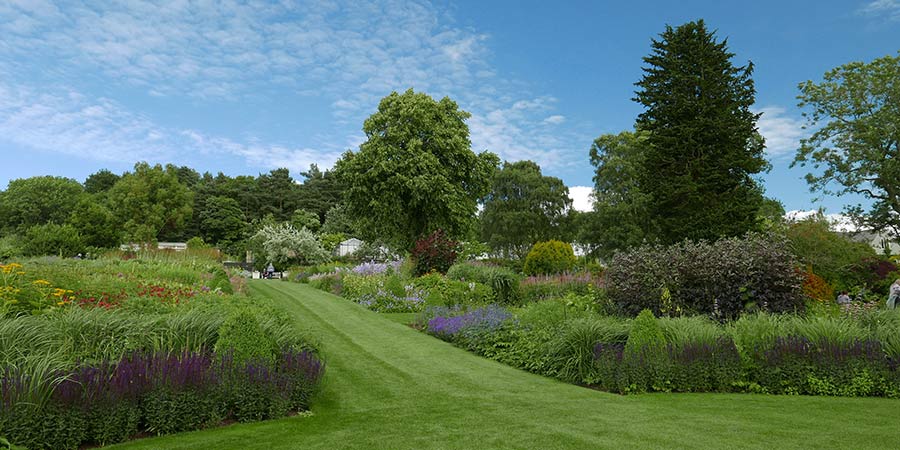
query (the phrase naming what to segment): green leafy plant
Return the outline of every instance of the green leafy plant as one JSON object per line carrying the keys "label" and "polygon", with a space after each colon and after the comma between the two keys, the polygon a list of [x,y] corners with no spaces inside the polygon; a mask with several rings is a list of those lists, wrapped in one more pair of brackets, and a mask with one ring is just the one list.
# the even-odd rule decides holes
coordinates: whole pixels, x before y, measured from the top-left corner
{"label": "green leafy plant", "polygon": [[239,364],[252,361],[263,362],[270,364],[274,362],[276,343],[272,337],[265,332],[256,315],[246,309],[239,309],[230,315],[220,327],[215,347],[216,353],[221,354],[230,353],[235,362]]}
{"label": "green leafy plant", "polygon": [[666,340],[662,329],[659,325],[658,321],[650,310],[644,310],[633,320],[623,354],[623,364],[620,383],[620,389],[624,392],[643,392],[647,390],[663,391],[668,390],[666,384],[667,370],[669,363],[666,348]]}
{"label": "green leafy plant", "polygon": [[541,242],[534,245],[527,255],[525,260],[524,271],[526,275],[539,275],[558,274],[571,270],[574,266],[577,260],[570,244],[555,240],[551,240],[546,242]]}

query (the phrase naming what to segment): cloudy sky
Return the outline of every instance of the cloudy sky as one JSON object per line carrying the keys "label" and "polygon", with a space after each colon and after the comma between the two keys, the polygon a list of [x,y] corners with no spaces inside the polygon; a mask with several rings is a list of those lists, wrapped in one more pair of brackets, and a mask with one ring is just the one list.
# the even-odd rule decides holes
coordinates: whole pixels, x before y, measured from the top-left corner
{"label": "cloudy sky", "polygon": [[449,96],[473,115],[469,122],[474,150],[492,150],[506,160],[531,159],[575,189],[578,205],[586,205],[592,174],[587,151],[597,135],[630,129],[640,108],[631,100],[651,38],[672,25],[703,17],[728,42],[738,64],[751,60],[756,65],[757,111],[764,113],[758,127],[767,140],[773,170],[764,177],[768,194],[781,200],[789,210],[824,207],[831,213],[858,199],[826,198],[815,201],[802,179],[805,169],[788,167],[803,132],[801,112],[796,106],[797,84],[844,63],[894,54],[900,49],[900,0],[830,1],[647,1],[641,2],[453,1],[179,1],[52,2],[43,0],[0,0],[0,189],[11,179],[47,174],[81,179],[103,167],[121,173],[140,160],[188,165],[201,171],[254,174],[285,166],[296,176],[312,162],[329,168],[345,149],[355,149],[364,138],[360,126],[385,94],[410,88],[438,97]]}

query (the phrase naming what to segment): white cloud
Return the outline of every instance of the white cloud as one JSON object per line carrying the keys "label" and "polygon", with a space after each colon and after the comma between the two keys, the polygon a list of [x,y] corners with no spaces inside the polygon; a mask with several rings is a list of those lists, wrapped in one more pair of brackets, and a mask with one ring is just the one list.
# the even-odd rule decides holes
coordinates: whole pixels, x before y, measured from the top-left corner
{"label": "white cloud", "polygon": [[571,186],[569,189],[569,196],[573,201],[573,209],[584,212],[592,210],[594,201],[593,192],[593,187],[587,186]]}
{"label": "white cloud", "polygon": [[478,151],[486,149],[499,155],[502,159],[510,161],[523,160],[532,160],[542,167],[552,169],[572,166],[585,153],[580,149],[571,149],[571,143],[580,141],[589,142],[585,137],[577,135],[573,131],[556,129],[550,132],[542,126],[545,119],[541,119],[557,100],[552,97],[539,97],[498,104],[478,100],[473,106],[473,116],[468,120],[473,148]]}
{"label": "white cloud", "polygon": [[[858,228],[848,216],[841,214],[825,214],[825,217],[831,225],[832,230],[844,232],[853,232],[858,230]],[[792,210],[786,212],[784,218],[790,221],[800,221],[812,217],[820,212],[816,210]]]}
{"label": "white cloud", "polygon": [[872,17],[881,18],[889,20],[900,20],[900,0],[874,0],[859,9],[859,13]]}
{"label": "white cloud", "polygon": [[562,124],[566,120],[565,116],[561,115],[551,115],[543,120],[544,125],[545,124],[554,125]]}
{"label": "white cloud", "polygon": [[107,77],[168,95],[235,98],[271,88],[272,79],[287,88],[323,90],[333,96],[360,90],[382,96],[392,90],[413,86],[421,90],[448,92],[461,83],[470,83],[486,67],[484,35],[440,24],[440,12],[429,4],[415,0],[365,1],[289,1],[274,3],[227,1],[217,2],[173,2],[161,7],[138,1],[114,2],[71,2],[61,10],[49,3],[35,2],[10,3],[0,7],[0,30],[11,45],[9,50],[20,57],[39,54],[57,59],[73,68],[102,71]]}
{"label": "white cloud", "polygon": [[[327,107],[335,121],[328,133],[347,143],[359,143],[359,126],[386,93],[411,87],[436,97],[450,96],[473,115],[469,122],[474,150],[491,150],[510,160],[531,159],[548,168],[569,165],[586,150],[572,148],[571,143],[590,141],[547,125],[561,125],[566,117],[553,113],[555,98],[529,93],[525,85],[501,78],[489,62],[488,35],[447,23],[445,12],[424,0],[355,1],[329,0],[267,2],[226,0],[221,2],[170,2],[161,6],[142,1],[104,2],[71,1],[59,6],[44,0],[0,3],[0,73],[8,72],[7,87],[17,89],[32,81],[33,74],[41,71],[61,86],[86,77],[114,85],[140,89],[171,102],[189,97],[191,102],[238,101],[250,97],[285,102],[290,95],[314,97]],[[170,152],[184,135],[178,130],[156,130],[146,117],[116,104],[112,110],[106,99],[68,101],[63,97],[37,102],[47,109],[42,112],[19,109],[6,113],[5,124],[15,123],[31,134],[11,138],[53,151],[75,152],[69,142],[83,142],[84,156],[99,159],[114,151],[122,159],[137,159],[150,152],[134,136],[150,135],[167,137],[148,141]],[[287,161],[304,160],[310,151],[284,148],[276,144],[245,145],[238,153],[255,162],[255,148],[272,148]],[[72,111],[84,102],[104,109],[107,118]],[[104,136],[111,140],[91,150],[88,135]],[[70,124],[35,122],[48,115]],[[78,135],[64,139],[53,134],[61,129]],[[28,89],[37,93],[47,84],[44,80]],[[42,66],[48,60],[55,61],[53,69]]]}
{"label": "white cloud", "polygon": [[20,86],[9,87],[0,83],[0,141],[4,140],[32,149],[62,153],[103,161],[132,162],[139,160],[158,162],[168,162],[179,159],[182,155],[198,153],[216,155],[230,154],[243,158],[256,167],[268,168],[285,167],[296,172],[307,169],[312,162],[328,167],[340,157],[341,151],[337,148],[320,149],[298,148],[255,142],[239,142],[226,138],[207,135],[197,130],[165,128],[144,117],[131,113],[112,100],[104,99],[94,102],[78,92],[67,90],[39,93]]}
{"label": "white cloud", "polygon": [[768,106],[758,110],[762,115],[757,123],[759,131],[766,140],[766,152],[772,158],[778,158],[793,155],[799,147],[799,141],[806,136],[806,131],[802,129],[804,122],[799,119],[788,116],[785,108],[777,106]]}
{"label": "white cloud", "polygon": [[157,138],[165,133],[144,117],[130,113],[106,98],[93,103],[84,96],[74,91],[37,92],[22,86],[6,86],[0,83],[0,136],[5,140],[34,149],[47,150],[105,161],[119,161],[125,154],[130,161],[152,158],[167,158],[174,154],[173,149],[161,144]]}

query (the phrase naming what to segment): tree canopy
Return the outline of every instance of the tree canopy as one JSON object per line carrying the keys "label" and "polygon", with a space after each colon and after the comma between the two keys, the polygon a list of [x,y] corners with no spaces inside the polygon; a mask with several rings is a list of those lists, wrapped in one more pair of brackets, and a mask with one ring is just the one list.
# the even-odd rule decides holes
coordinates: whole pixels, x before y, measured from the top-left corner
{"label": "tree canopy", "polygon": [[494,177],[490,191],[484,199],[484,208],[481,215],[482,239],[489,244],[491,248],[507,256],[523,258],[535,243],[561,238],[561,227],[572,202],[568,195],[568,189],[559,178],[542,175],[540,166],[531,161],[520,161],[516,162],[506,162]]}
{"label": "tree canopy", "polygon": [[149,242],[159,239],[177,238],[183,233],[186,221],[192,213],[192,192],[178,180],[177,167],[170,165],[164,167],[158,164],[151,167],[146,161],[135,164],[133,172],[127,173],[111,188],[108,194],[111,208],[123,227],[127,239],[139,242]]}
{"label": "tree canopy", "polygon": [[828,71],[821,82],[806,81],[800,84],[799,107],[808,109],[804,114],[808,121],[807,128],[816,130],[811,136],[802,140],[794,162],[802,166],[811,165],[814,170],[806,176],[811,189],[828,194],[859,194],[872,201],[868,210],[861,205],[849,207],[846,212],[861,226],[876,230],[890,230],[900,236],[900,130],[900,53],[879,58],[869,63],[853,62]]}
{"label": "tree canopy", "polygon": [[648,195],[641,190],[639,180],[643,169],[644,157],[649,133],[641,131],[625,131],[618,134],[605,134],[594,140],[589,152],[591,164],[595,167],[593,211],[584,218],[585,224],[582,228],[581,240],[591,248],[593,254],[604,257],[610,256],[616,251],[640,245],[647,239],[656,235],[649,211],[650,200]]}
{"label": "tree canopy", "polygon": [[499,162],[497,156],[488,152],[476,154],[470,149],[469,130],[465,122],[470,114],[458,108],[455,102],[446,97],[438,101],[423,93],[416,93],[411,89],[402,94],[393,93],[382,99],[376,112],[364,122],[363,130],[367,138],[357,152],[348,151],[336,165],[338,179],[346,186],[344,200],[350,214],[357,219],[363,239],[374,240],[380,237],[400,248],[411,249],[415,240],[441,228],[453,238],[464,236],[471,230],[477,209],[477,201],[488,192],[492,176]]}
{"label": "tree canopy", "polygon": [[16,231],[23,234],[30,227],[48,223],[61,224],[65,223],[79,199],[84,193],[82,185],[75,180],[67,178],[50,176],[40,176],[28,178],[11,180],[6,191],[0,193],[0,215],[4,219],[1,227],[9,231]]}
{"label": "tree canopy", "polygon": [[215,196],[207,198],[200,215],[200,231],[204,241],[215,244],[235,242],[242,239],[247,225],[246,219],[237,201],[229,197]]}
{"label": "tree canopy", "polygon": [[753,176],[767,169],[763,141],[756,128],[757,114],[750,110],[756,96],[752,77],[753,65],[735,66],[730,60],[735,56],[727,49],[727,40],[717,42],[714,32],[708,31],[704,22],[700,20],[673,28],[668,25],[658,40],[652,40],[652,54],[643,58],[646,65],[634,99],[646,109],[638,116],[637,127],[648,133],[639,180],[641,189],[648,197],[648,209],[661,242],[671,243],[686,239],[712,239],[743,234],[755,226],[762,197],[761,191]]}

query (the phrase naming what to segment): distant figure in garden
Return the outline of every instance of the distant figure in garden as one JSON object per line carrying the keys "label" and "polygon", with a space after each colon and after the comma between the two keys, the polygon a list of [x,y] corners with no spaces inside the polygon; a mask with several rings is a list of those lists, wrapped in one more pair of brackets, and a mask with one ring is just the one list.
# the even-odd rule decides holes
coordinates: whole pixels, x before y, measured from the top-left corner
{"label": "distant figure in garden", "polygon": [[838,297],[837,298],[837,303],[842,306],[845,306],[850,304],[851,303],[851,299],[847,291],[842,291]]}
{"label": "distant figure in garden", "polygon": [[270,279],[274,277],[275,268],[274,267],[272,263],[270,263],[267,268],[266,271],[266,278]]}
{"label": "distant figure in garden", "polygon": [[897,279],[890,287],[889,293],[889,297],[887,303],[887,307],[890,309],[894,309],[900,299],[900,279]]}

